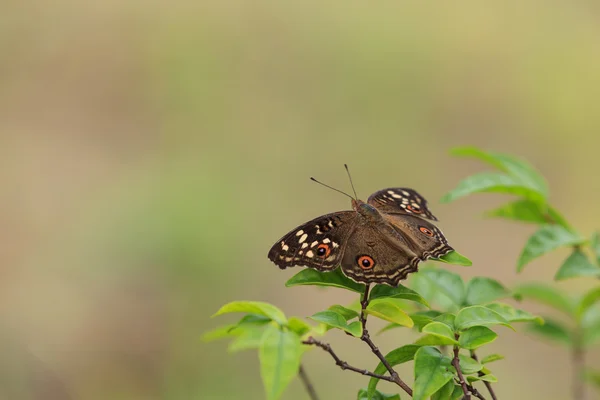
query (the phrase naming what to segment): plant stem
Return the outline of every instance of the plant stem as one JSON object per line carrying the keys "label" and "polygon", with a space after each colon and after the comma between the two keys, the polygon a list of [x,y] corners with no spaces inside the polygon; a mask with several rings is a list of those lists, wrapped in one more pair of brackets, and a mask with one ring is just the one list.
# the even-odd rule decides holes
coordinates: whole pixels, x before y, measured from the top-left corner
{"label": "plant stem", "polygon": [[[462,388],[464,395],[463,400],[470,400],[471,398],[470,393],[460,367],[459,356],[459,346],[454,346],[453,350],[454,356],[452,360],[452,364],[456,369],[460,384]],[[459,335],[455,334],[456,339],[459,340]]]}
{"label": "plant stem", "polygon": [[308,393],[311,400],[319,400],[319,398],[314,387],[307,374],[305,370],[303,365],[301,363],[299,370],[299,374],[300,378],[304,385]]}
{"label": "plant stem", "polygon": [[[493,400],[497,400],[497,398],[490,382],[484,381],[484,383]],[[470,351],[472,352],[470,353],[472,358],[473,359],[478,362],[479,361],[474,351]],[[479,370],[478,375],[480,377],[484,375],[484,373],[480,371]]]}
{"label": "plant stem", "polygon": [[341,360],[333,350],[329,344],[321,342],[317,340],[312,337],[308,337],[306,341],[301,342],[306,345],[314,345],[328,352],[332,357],[335,361],[336,365],[340,366],[341,370],[348,370],[353,371],[359,373],[363,375],[369,376],[383,380],[396,383],[392,377],[376,374],[367,370],[354,367],[350,365],[346,362]]}
{"label": "plant stem", "polygon": [[385,357],[371,339],[368,331],[366,327],[367,319],[367,315],[366,310],[369,303],[369,295],[370,285],[367,283],[361,302],[361,311],[359,319],[361,321],[363,332],[360,339],[365,342],[371,349],[373,353],[377,356],[388,371],[390,373],[392,381],[402,388],[405,392],[411,396],[413,395],[413,391],[399,376]]}
{"label": "plant stem", "polygon": [[573,373],[572,380],[572,391],[574,400],[583,400],[585,397],[585,389],[582,377],[585,366],[584,365],[584,351],[581,344],[581,335],[578,327],[573,336],[573,340],[574,342],[572,350],[572,369]]}

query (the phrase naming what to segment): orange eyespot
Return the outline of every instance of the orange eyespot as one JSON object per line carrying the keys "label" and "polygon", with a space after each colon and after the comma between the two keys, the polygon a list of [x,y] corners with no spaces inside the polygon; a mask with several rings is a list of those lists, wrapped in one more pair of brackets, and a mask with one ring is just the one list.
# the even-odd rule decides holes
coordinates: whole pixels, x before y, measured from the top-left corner
{"label": "orange eyespot", "polygon": [[330,255],[331,249],[329,245],[327,244],[322,244],[319,244],[316,250],[317,257],[318,256],[323,258],[327,258]]}
{"label": "orange eyespot", "polygon": [[418,214],[422,213],[422,210],[420,208],[416,208],[411,205],[407,205],[406,208],[410,211],[415,213]]}
{"label": "orange eyespot", "polygon": [[422,226],[418,228],[422,233],[426,234],[426,235],[431,237],[434,236],[433,232],[427,228]]}
{"label": "orange eyespot", "polygon": [[365,256],[361,256],[357,259],[357,263],[360,268],[367,270],[373,268],[375,264],[375,261],[369,256],[363,255]]}

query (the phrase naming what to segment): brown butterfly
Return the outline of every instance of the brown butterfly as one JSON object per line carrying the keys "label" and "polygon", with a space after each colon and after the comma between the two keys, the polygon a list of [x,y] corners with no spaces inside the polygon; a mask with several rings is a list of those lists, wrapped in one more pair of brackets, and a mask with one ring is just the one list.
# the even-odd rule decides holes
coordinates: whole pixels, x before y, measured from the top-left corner
{"label": "brown butterfly", "polygon": [[340,266],[344,274],[356,282],[365,283],[382,283],[395,286],[410,273],[418,271],[418,263],[429,258],[438,258],[452,251],[440,229],[430,222],[438,219],[427,209],[427,201],[413,189],[405,188],[387,188],[374,193],[368,199],[366,203],[327,185],[322,184],[352,198],[352,211],[341,211],[321,216],[299,226],[285,235],[273,245],[267,257],[282,269],[295,266],[303,266],[322,271],[331,271]]}

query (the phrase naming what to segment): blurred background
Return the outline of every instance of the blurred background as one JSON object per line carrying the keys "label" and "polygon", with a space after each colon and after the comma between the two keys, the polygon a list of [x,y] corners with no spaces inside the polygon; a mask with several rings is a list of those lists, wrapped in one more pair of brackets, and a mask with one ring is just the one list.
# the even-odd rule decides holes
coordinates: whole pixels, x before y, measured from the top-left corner
{"label": "blurred background", "polygon": [[[600,7],[594,1],[556,1],[435,3],[315,1],[281,2],[271,0],[239,1],[9,1],[1,5],[0,26],[0,399],[134,399],[263,399],[256,351],[228,355],[225,342],[202,343],[201,333],[236,318],[209,318],[222,304],[234,300],[258,300],[276,303],[289,315],[308,316],[331,305],[355,300],[351,293],[307,287],[285,288],[283,283],[299,269],[281,271],[265,258],[271,245],[287,231],[318,215],[351,207],[347,198],[308,181],[311,175],[344,190],[350,190],[342,163],[349,163],[360,198],[390,185],[414,187],[428,199],[451,245],[474,261],[473,268],[445,266],[465,277],[490,276],[509,286],[533,280],[551,281],[567,250],[538,259],[517,276],[515,262],[533,226],[481,218],[481,212],[507,201],[500,195],[477,195],[446,205],[437,200],[463,177],[483,168],[478,162],[451,158],[447,151],[457,145],[474,145],[527,158],[549,179],[552,203],[585,235],[600,227],[598,147],[600,143]],[[569,355],[566,350],[506,329],[491,347],[507,357],[494,367],[499,398],[563,399],[568,397]],[[306,356],[306,367],[323,399],[351,399],[368,381],[338,369],[326,354],[315,351]],[[344,335],[331,332],[327,337],[344,360],[371,370],[377,363],[370,352]],[[385,352],[415,338],[409,330],[396,330],[377,339]],[[283,399],[307,399],[300,382],[293,382]],[[559,284],[576,294],[592,285],[586,279]],[[526,303],[528,311],[543,312],[544,308]],[[588,359],[598,367],[599,352]],[[410,365],[399,370],[410,377]],[[383,392],[395,389],[382,383]]]}

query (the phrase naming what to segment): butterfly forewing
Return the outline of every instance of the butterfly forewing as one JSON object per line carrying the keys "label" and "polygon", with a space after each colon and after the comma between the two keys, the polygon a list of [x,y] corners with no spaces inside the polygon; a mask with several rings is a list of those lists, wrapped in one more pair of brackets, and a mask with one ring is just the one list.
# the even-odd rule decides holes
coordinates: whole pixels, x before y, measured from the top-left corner
{"label": "butterfly forewing", "polygon": [[374,193],[368,198],[367,203],[375,207],[382,212],[390,214],[410,214],[434,221],[438,220],[427,207],[427,200],[414,190],[407,188],[387,188]]}
{"label": "butterfly forewing", "polygon": [[323,271],[332,270],[339,266],[347,239],[354,227],[358,214],[354,211],[343,211],[322,216],[308,222],[291,231],[274,244],[267,255],[269,259],[282,269],[295,266],[304,266]]}

